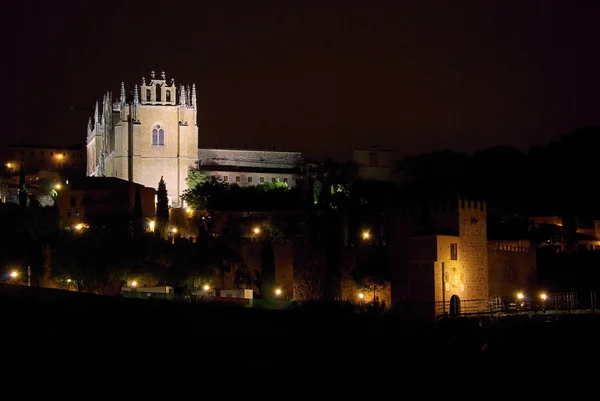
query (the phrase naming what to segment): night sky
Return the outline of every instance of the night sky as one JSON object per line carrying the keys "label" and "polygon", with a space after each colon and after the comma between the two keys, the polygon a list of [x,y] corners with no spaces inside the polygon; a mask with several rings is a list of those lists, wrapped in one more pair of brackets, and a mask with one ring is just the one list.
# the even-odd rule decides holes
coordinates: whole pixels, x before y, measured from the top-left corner
{"label": "night sky", "polygon": [[109,89],[117,97],[121,80],[128,87],[163,70],[179,84],[197,84],[200,140],[205,146],[264,147],[302,151],[319,159],[329,155],[342,161],[351,157],[352,148],[371,146],[394,149],[399,156],[448,148],[469,152],[500,144],[526,150],[533,144],[544,144],[583,125],[600,126],[600,1],[503,0],[441,1],[352,1],[348,0],[210,1],[21,1],[8,4],[3,36],[12,44],[15,58],[7,58],[10,77],[6,82],[14,95],[10,132],[0,138],[0,146],[15,142],[65,145],[85,141],[88,112],[68,112],[71,103],[90,108]]}

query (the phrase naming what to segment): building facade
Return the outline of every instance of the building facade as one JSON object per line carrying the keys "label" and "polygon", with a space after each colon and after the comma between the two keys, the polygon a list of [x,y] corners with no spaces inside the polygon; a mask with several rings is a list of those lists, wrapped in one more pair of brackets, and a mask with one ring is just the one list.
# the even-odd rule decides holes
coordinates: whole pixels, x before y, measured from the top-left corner
{"label": "building facade", "polygon": [[136,184],[113,177],[92,177],[66,185],[58,190],[57,203],[62,228],[74,228],[81,224],[92,224],[103,221],[108,217],[116,215],[128,215],[133,212],[136,199],[136,191],[139,186],[142,217],[151,218],[155,215],[155,189]]}
{"label": "building facade", "polygon": [[97,103],[93,119],[89,119],[87,131],[87,176],[97,176],[116,177],[156,189],[162,176],[165,181],[171,206],[182,207],[181,197],[187,188],[187,180],[189,169],[198,169],[225,182],[235,183],[241,186],[258,185],[268,182],[282,182],[293,188],[303,176],[303,160],[300,152],[282,152],[267,150],[229,149],[198,149],[197,105],[195,85],[185,87],[181,85],[177,87],[173,79],[168,81],[164,71],[158,79],[152,71],[149,83],[142,77],[141,86],[135,85],[129,96],[122,82],[119,98],[114,101],[110,92],[105,93],[102,104]]}
{"label": "building facade", "polygon": [[5,169],[10,174],[18,174],[22,164],[26,172],[37,172],[42,170],[61,171],[68,169],[75,169],[84,168],[86,164],[86,156],[85,151],[81,148],[76,146],[69,148],[64,148],[48,146],[12,145],[9,148],[9,153],[8,158],[5,162]]}
{"label": "building facade", "polygon": [[135,85],[131,95],[127,96],[123,82],[119,98],[114,102],[109,91],[105,94],[101,105],[97,102],[93,120],[89,119],[87,133],[87,176],[114,177],[140,184],[152,188],[157,188],[161,177],[165,180],[171,206],[180,206],[180,198],[187,186],[186,181],[190,168],[194,168],[197,162],[198,140],[196,91],[195,85],[177,88],[173,79],[168,82],[164,71],[158,79],[152,71],[150,82],[143,78],[140,86]]}
{"label": "building facade", "polygon": [[198,149],[198,169],[219,180],[225,182],[234,183],[241,186],[249,186],[280,182],[287,184],[291,189],[303,183],[304,177],[303,158],[301,152],[292,152],[268,150],[228,149]]}

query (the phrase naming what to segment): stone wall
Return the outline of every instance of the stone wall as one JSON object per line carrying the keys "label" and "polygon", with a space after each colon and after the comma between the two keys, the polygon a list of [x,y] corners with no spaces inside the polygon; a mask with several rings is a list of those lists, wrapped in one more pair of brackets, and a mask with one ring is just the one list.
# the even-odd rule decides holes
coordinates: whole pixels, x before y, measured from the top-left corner
{"label": "stone wall", "polygon": [[218,149],[198,149],[199,168],[203,165],[216,165],[246,167],[279,168],[292,168],[301,166],[304,162],[300,152],[288,152],[261,150]]}
{"label": "stone wall", "polygon": [[489,291],[489,296],[500,296],[504,300],[512,299],[518,291],[526,291],[534,286],[536,282],[537,268],[537,257],[536,246],[529,241],[525,240],[518,241],[488,241]]}

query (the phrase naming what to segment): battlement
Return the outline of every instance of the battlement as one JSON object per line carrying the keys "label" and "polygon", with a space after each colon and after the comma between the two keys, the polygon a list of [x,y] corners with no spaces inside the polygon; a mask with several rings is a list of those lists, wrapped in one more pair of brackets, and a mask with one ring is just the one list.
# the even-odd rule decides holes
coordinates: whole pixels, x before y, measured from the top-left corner
{"label": "battlement", "polygon": [[408,202],[400,206],[399,210],[403,220],[408,221],[425,217],[427,216],[432,217],[440,215],[453,215],[458,216],[459,211],[475,211],[485,215],[487,208],[486,202],[482,200],[477,200],[461,197],[452,197],[444,199],[421,199]]}
{"label": "battlement", "polygon": [[488,246],[489,249],[494,251],[501,252],[510,252],[529,253],[533,247],[530,241],[526,240],[518,240],[516,241],[489,241]]}

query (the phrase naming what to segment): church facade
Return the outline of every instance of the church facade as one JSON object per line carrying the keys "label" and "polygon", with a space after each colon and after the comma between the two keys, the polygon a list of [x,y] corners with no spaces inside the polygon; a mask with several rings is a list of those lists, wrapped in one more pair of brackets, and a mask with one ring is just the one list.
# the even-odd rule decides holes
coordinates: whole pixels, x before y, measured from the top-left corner
{"label": "church facade", "polygon": [[171,207],[181,207],[181,196],[187,188],[188,170],[197,168],[220,180],[245,185],[258,185],[265,182],[285,182],[292,188],[303,176],[303,159],[300,152],[279,152],[268,150],[226,149],[198,149],[198,136],[196,89],[194,84],[190,86],[175,85],[174,79],[168,80],[163,71],[159,79],[152,70],[149,82],[143,77],[140,86],[135,85],[128,95],[122,82],[119,98],[114,100],[110,92],[105,93],[102,103],[96,103],[94,117],[88,121],[87,134],[87,176],[115,177],[156,189],[162,176],[167,186]]}

